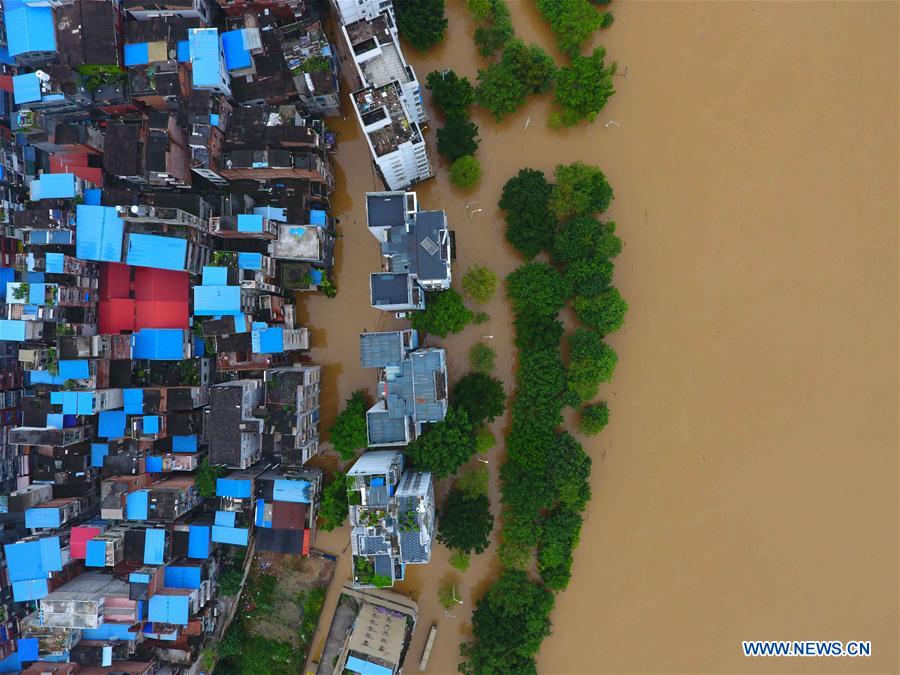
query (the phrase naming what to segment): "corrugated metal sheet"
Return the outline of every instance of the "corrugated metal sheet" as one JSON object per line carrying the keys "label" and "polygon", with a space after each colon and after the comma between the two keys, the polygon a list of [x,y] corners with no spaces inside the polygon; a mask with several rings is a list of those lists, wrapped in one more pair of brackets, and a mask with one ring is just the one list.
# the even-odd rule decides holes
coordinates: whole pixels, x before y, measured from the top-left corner
{"label": "corrugated metal sheet", "polygon": [[239,214],[237,217],[237,228],[239,232],[260,233],[263,231],[263,216],[260,214],[253,213],[255,214]]}
{"label": "corrugated metal sheet", "polygon": [[201,568],[197,566],[167,566],[164,571],[164,583],[166,587],[182,589],[199,589],[201,584]]}
{"label": "corrugated metal sheet", "polygon": [[300,480],[277,479],[274,481],[273,496],[273,500],[277,501],[297,503],[311,503],[310,495],[312,486],[308,481]]}
{"label": "corrugated metal sheet", "polygon": [[47,199],[75,198],[75,175],[69,173],[55,174],[43,173],[39,179],[35,180],[30,184],[32,201]]}
{"label": "corrugated metal sheet", "polygon": [[121,438],[125,436],[126,414],[124,411],[100,411],[99,416],[98,435],[107,438]]}
{"label": "corrugated metal sheet", "polygon": [[194,314],[200,316],[241,315],[241,289],[237,286],[213,285],[194,286]]}
{"label": "corrugated metal sheet", "polygon": [[188,558],[203,559],[208,557],[210,549],[210,526],[191,525],[189,528],[188,553]]}
{"label": "corrugated metal sheet", "polygon": [[187,625],[189,621],[189,596],[185,595],[167,595],[159,593],[151,597],[149,602],[148,617],[151,621],[165,623],[180,625]]}
{"label": "corrugated metal sheet", "polygon": [[135,388],[123,389],[124,411],[128,414],[143,414],[143,400],[144,394],[143,389]]}
{"label": "corrugated metal sheet", "polygon": [[200,29],[190,29],[188,37],[190,60],[192,64],[192,85],[197,88],[206,88],[217,87],[222,84],[220,55],[218,31],[214,28],[202,28]]}
{"label": "corrugated metal sheet", "polygon": [[126,499],[126,518],[129,520],[138,520],[142,521],[147,520],[149,511],[149,490],[137,490],[127,494]]}
{"label": "corrugated metal sheet", "polygon": [[145,533],[144,564],[149,564],[160,565],[164,563],[165,543],[165,530],[161,529],[148,529]]}
{"label": "corrugated metal sheet", "polygon": [[48,7],[31,7],[25,6],[7,12],[5,17],[8,51],[11,57],[32,52],[56,51],[56,38],[53,11]]}
{"label": "corrugated metal sheet", "polygon": [[227,478],[217,478],[216,485],[216,495],[221,497],[244,498],[251,497],[252,483],[249,479],[235,479]]}
{"label": "corrugated metal sheet", "polygon": [[12,77],[14,100],[16,104],[20,105],[41,100],[40,80],[35,73],[26,73],[28,74],[19,75]]}
{"label": "corrugated metal sheet", "polygon": [[106,564],[106,542],[95,539],[87,542],[86,549],[86,556],[85,565],[91,567],[104,567]]}
{"label": "corrugated metal sheet", "polygon": [[172,437],[172,446],[173,452],[184,452],[189,453],[196,452],[198,447],[198,439],[196,435],[177,435]]}
{"label": "corrugated metal sheet", "polygon": [[238,70],[250,67],[252,63],[250,51],[245,46],[244,33],[246,29],[240,29],[221,33],[221,39],[224,53],[226,68],[229,70]]}
{"label": "corrugated metal sheet", "polygon": [[144,329],[132,335],[132,357],[138,359],[161,360],[184,360],[184,331],[175,329]]}
{"label": "corrugated metal sheet", "polygon": [[77,257],[87,260],[114,262],[121,262],[124,225],[113,207],[79,204],[76,208],[76,253]]}
{"label": "corrugated metal sheet", "polygon": [[185,269],[187,243],[185,239],[155,235],[133,233],[129,235],[126,259],[127,264],[131,265],[181,271]]}
{"label": "corrugated metal sheet", "polygon": [[61,523],[59,508],[49,507],[37,507],[25,509],[25,524],[26,528],[38,529],[59,527]]}
{"label": "corrugated metal sheet", "polygon": [[241,528],[235,528],[218,526],[214,525],[212,528],[212,541],[219,543],[232,544],[242,546],[247,546],[248,540],[249,530]]}

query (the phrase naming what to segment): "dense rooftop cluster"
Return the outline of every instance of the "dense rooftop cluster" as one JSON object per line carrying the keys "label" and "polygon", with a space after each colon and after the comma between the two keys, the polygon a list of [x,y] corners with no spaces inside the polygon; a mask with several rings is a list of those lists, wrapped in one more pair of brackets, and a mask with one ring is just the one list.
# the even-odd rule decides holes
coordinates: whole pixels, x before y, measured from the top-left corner
{"label": "dense rooftop cluster", "polygon": [[[186,671],[197,663],[206,644],[221,634],[233,603],[219,594],[219,575],[244,573],[235,562],[241,549],[308,555],[315,535],[323,474],[306,464],[319,452],[320,366],[309,361],[309,329],[296,323],[295,293],[330,291],[336,226],[329,212],[333,140],[321,116],[339,113],[338,60],[323,31],[318,8],[301,0],[176,0],[169,2],[86,0],[4,1],[0,34],[0,549],[0,670],[45,671],[53,661],[66,673]],[[418,486],[394,509],[412,509]]]}

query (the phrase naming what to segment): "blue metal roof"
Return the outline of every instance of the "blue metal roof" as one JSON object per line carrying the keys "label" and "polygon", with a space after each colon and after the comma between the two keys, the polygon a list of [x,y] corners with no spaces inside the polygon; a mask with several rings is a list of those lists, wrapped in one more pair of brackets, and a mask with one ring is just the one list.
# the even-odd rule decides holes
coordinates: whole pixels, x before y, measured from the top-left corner
{"label": "blue metal roof", "polygon": [[315,225],[326,225],[327,215],[324,210],[314,209],[310,209],[310,224]]}
{"label": "blue metal roof", "polygon": [[198,316],[241,315],[241,290],[239,286],[204,285],[194,287],[194,314]]}
{"label": "blue metal roof", "polygon": [[243,252],[238,252],[238,266],[240,269],[261,270],[263,257],[261,253]]}
{"label": "blue metal roof", "polygon": [[32,201],[47,199],[52,199],[75,198],[75,178],[74,174],[65,173],[57,174],[43,173],[39,179],[32,181],[30,185]]}
{"label": "blue metal roof", "polygon": [[213,28],[189,29],[189,53],[192,66],[192,83],[195,88],[212,88],[224,86],[221,68],[219,41],[217,29]]}
{"label": "blue metal roof", "polygon": [[255,213],[253,214],[239,214],[237,217],[237,228],[239,232],[248,232],[261,233],[263,230],[263,215]]}
{"label": "blue metal roof", "polygon": [[253,330],[251,334],[251,348],[254,353],[279,353],[283,351],[283,329],[280,327],[267,327],[266,329],[260,330]]}
{"label": "blue metal roof", "polygon": [[0,319],[0,340],[24,342],[26,338],[26,328],[25,321],[21,320],[14,320]]}
{"label": "blue metal roof", "polygon": [[143,418],[143,429],[144,433],[151,434],[159,433],[159,429],[160,425],[159,420],[159,416],[155,415],[145,415]]}
{"label": "blue metal roof", "polygon": [[263,207],[255,207],[252,212],[255,214],[261,215],[270,220],[287,223],[286,209],[269,206],[265,206]]}
{"label": "blue metal roof", "polygon": [[126,413],[123,411],[100,411],[99,416],[98,435],[102,437],[111,438],[120,438],[124,437],[126,420]]}
{"label": "blue metal roof", "polygon": [[183,595],[166,595],[159,593],[152,596],[149,602],[148,617],[151,621],[170,624],[183,625],[188,625],[190,613],[189,608],[189,596]]}
{"label": "blue metal roof", "polygon": [[126,262],[130,265],[149,267],[180,271],[185,269],[185,260],[187,248],[187,240],[178,238],[155,235],[133,233],[129,235],[126,257]]}
{"label": "blue metal roof", "polygon": [[167,566],[164,571],[164,585],[169,588],[188,589],[199,589],[201,584],[201,568],[197,566]]}
{"label": "blue metal roof", "polygon": [[393,671],[390,668],[364,660],[355,656],[348,656],[345,669],[353,673],[357,673],[360,675],[392,675]]}
{"label": "blue metal roof", "polygon": [[84,190],[84,204],[89,205],[100,206],[102,198],[102,189],[95,188]]}
{"label": "blue metal roof", "polygon": [[14,102],[19,105],[31,102],[40,101],[41,99],[40,80],[35,73],[26,73],[28,74],[17,75],[12,78],[14,97]]}
{"label": "blue metal roof", "polygon": [[228,285],[228,268],[219,266],[204,266],[202,269],[202,285]]}
{"label": "blue metal roof", "polygon": [[162,456],[147,456],[145,460],[145,468],[146,472],[151,473],[158,473],[162,472],[163,468],[163,460]]}
{"label": "blue metal roof", "polygon": [[217,510],[215,514],[214,521],[215,525],[223,527],[235,527],[236,519],[236,512],[232,511],[227,511]]}
{"label": "blue metal roof", "polygon": [[85,379],[90,377],[89,368],[89,361],[85,359],[78,359],[76,360],[61,360],[58,362],[59,372],[59,376],[64,379]]}
{"label": "blue metal roof", "polygon": [[64,269],[64,254],[60,253],[51,253],[49,252],[45,254],[45,264],[47,273],[63,273]]}
{"label": "blue metal roof", "polygon": [[143,65],[149,63],[149,46],[147,42],[124,44],[124,66],[132,66]]}
{"label": "blue metal roof", "polygon": [[106,563],[106,542],[98,539],[90,539],[86,545],[86,552],[85,565],[91,567],[105,567]]}
{"label": "blue metal roof", "polygon": [[10,57],[33,52],[56,51],[55,23],[52,9],[48,7],[31,7],[25,6],[7,12],[5,18],[8,48]]}
{"label": "blue metal roof", "polygon": [[198,439],[196,435],[176,435],[172,437],[172,446],[173,452],[196,452],[198,447]]}
{"label": "blue metal roof", "polygon": [[144,564],[160,565],[164,563],[165,537],[165,529],[149,529],[145,531],[145,537],[144,556],[143,560]]}
{"label": "blue metal roof", "polygon": [[53,528],[61,526],[59,509],[51,507],[37,507],[25,509],[25,524],[26,528],[40,529],[41,528]]}
{"label": "blue metal roof", "polygon": [[17,641],[17,645],[20,661],[37,661],[39,658],[39,642],[38,638],[31,638],[19,637]]}
{"label": "blue metal roof", "polygon": [[136,359],[163,360],[174,360],[179,361],[184,359],[183,343],[184,337],[184,331],[177,329],[145,329],[139,331],[132,336],[132,356]]}
{"label": "blue metal roof", "polygon": [[274,482],[273,493],[273,500],[276,501],[300,503],[311,503],[310,493],[312,485],[307,481],[303,480],[276,479]]}
{"label": "blue metal roof", "polygon": [[124,411],[128,414],[143,414],[143,403],[144,393],[143,389],[135,388],[129,388],[123,390]]}
{"label": "blue metal roof", "polygon": [[252,483],[249,479],[235,479],[227,478],[216,478],[216,495],[222,497],[243,498],[247,498],[251,497]]}
{"label": "blue metal roof", "polygon": [[188,553],[188,558],[203,559],[208,557],[210,549],[210,526],[190,525],[189,528]]}
{"label": "blue metal roof", "polygon": [[109,454],[109,449],[107,444],[103,443],[91,443],[91,466],[93,467],[102,468],[103,464],[103,458]]}
{"label": "blue metal roof", "polygon": [[149,513],[149,490],[137,490],[127,494],[126,499],[126,519],[131,520],[147,520]]}
{"label": "blue metal roof", "polygon": [[119,640],[136,640],[137,634],[129,631],[131,624],[125,623],[106,622],[102,624],[96,629],[87,629],[83,631],[82,636],[83,640],[98,640],[103,641],[112,639]]}
{"label": "blue metal roof", "polygon": [[13,597],[15,601],[22,602],[39,599],[45,597],[49,592],[47,579],[35,579],[31,580],[13,581],[12,584]]}
{"label": "blue metal roof", "polygon": [[81,204],[76,207],[76,257],[88,260],[118,262],[122,260],[122,243],[124,228],[123,222],[118,216],[115,208],[110,207]]}
{"label": "blue metal roof", "polygon": [[62,563],[59,537],[46,537],[36,541],[22,542],[4,545],[4,552],[6,557],[8,573],[10,581],[24,581],[44,578],[50,571],[61,571]]}
{"label": "blue metal roof", "polygon": [[177,62],[190,62],[190,46],[188,40],[177,41]]}
{"label": "blue metal roof", "polygon": [[232,544],[232,545],[247,546],[249,537],[249,530],[244,528],[235,528],[212,525],[212,541],[219,543]]}
{"label": "blue metal roof", "polygon": [[226,69],[231,70],[238,70],[250,67],[252,63],[252,58],[249,50],[245,45],[245,35],[246,29],[240,29],[221,33],[221,39],[224,53]]}

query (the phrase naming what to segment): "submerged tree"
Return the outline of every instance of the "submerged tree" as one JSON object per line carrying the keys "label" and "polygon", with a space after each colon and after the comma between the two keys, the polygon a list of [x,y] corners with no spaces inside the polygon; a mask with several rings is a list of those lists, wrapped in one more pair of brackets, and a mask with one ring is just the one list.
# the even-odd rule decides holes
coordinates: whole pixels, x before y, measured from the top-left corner
{"label": "submerged tree", "polygon": [[613,79],[616,69],[615,62],[608,67],[604,66],[605,49],[601,46],[595,49],[590,56],[575,56],[569,65],[558,70],[555,92],[555,102],[563,108],[562,113],[554,113],[549,120],[550,126],[554,127],[574,125],[584,119],[591,123],[615,91]]}
{"label": "submerged tree", "polygon": [[396,16],[398,32],[418,50],[424,50],[438,43],[443,39],[448,23],[445,14],[444,0],[394,0],[393,5]]}
{"label": "submerged tree", "polygon": [[543,172],[528,168],[520,170],[517,175],[509,179],[504,186],[498,206],[506,211],[506,238],[525,258],[531,258],[552,245],[556,231],[556,218],[551,212],[548,205],[552,189]]}
{"label": "submerged tree", "polygon": [[458,489],[453,489],[449,494],[444,508],[438,520],[438,528],[437,539],[447,547],[469,553],[481,553],[488,547],[490,534],[493,528],[493,517],[490,511],[490,502],[486,495],[469,496]]}
{"label": "submerged tree", "polygon": [[333,481],[323,489],[318,515],[321,521],[320,528],[326,531],[330,531],[342,525],[347,516],[349,511],[347,478],[345,474],[339,471],[335,473]]}
{"label": "submerged tree", "polygon": [[613,191],[602,171],[596,167],[578,161],[567,165],[557,165],[554,173],[556,180],[550,198],[549,207],[560,221],[579,215],[590,215],[607,210],[613,196]]}
{"label": "submerged tree", "polygon": [[368,443],[366,419],[366,411],[368,407],[365,390],[357,390],[346,400],[344,409],[338,416],[329,430],[331,441],[336,452],[338,452],[342,460],[349,460],[356,456],[356,451],[366,447]]}
{"label": "submerged tree", "polygon": [[465,410],[469,421],[474,427],[493,420],[504,412],[506,396],[501,381],[482,372],[470,372],[458,381],[453,390],[451,399],[456,407]]}
{"label": "submerged tree", "polygon": [[588,0],[536,0],[536,4],[539,11],[548,22],[556,37],[558,46],[561,51],[571,57],[576,56],[585,40],[603,24],[603,17],[591,4]]}
{"label": "submerged tree", "polygon": [[475,91],[469,80],[465,76],[460,77],[451,69],[440,71],[433,71],[426,77],[426,87],[431,92],[434,105],[440,109],[448,116],[454,113],[464,112],[474,102]]}
{"label": "submerged tree", "polygon": [[478,132],[478,127],[468,119],[465,113],[455,112],[448,115],[444,126],[437,130],[437,148],[439,153],[452,161],[467,155],[472,155],[478,148],[477,136]]}
{"label": "submerged tree", "polygon": [[436,479],[440,480],[451,475],[474,454],[475,444],[472,427],[464,410],[450,408],[443,421],[433,424],[411,443],[407,446],[406,455],[417,468],[431,471]]}
{"label": "submerged tree", "polygon": [[453,289],[443,291],[433,292],[426,294],[426,310],[414,313],[411,319],[412,327],[420,332],[434,334],[444,338],[451,333],[459,332],[475,319],[475,314],[465,306],[461,295]]}

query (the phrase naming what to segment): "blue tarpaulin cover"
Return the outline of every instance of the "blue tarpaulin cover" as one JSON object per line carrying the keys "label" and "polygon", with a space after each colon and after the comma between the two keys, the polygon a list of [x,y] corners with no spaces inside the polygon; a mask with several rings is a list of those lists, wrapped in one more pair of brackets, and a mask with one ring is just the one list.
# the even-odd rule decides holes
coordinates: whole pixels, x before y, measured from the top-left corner
{"label": "blue tarpaulin cover", "polygon": [[243,252],[238,252],[238,267],[241,269],[262,270],[262,259],[263,257],[261,253]]}
{"label": "blue tarpaulin cover", "polygon": [[17,647],[19,654],[19,658],[23,661],[35,661],[39,659],[38,638],[28,638],[20,637],[17,641]]}
{"label": "blue tarpaulin cover", "polygon": [[315,225],[326,225],[327,215],[324,210],[314,209],[310,209],[310,224]]}
{"label": "blue tarpaulin cover", "polygon": [[160,565],[164,563],[165,537],[165,530],[161,529],[149,529],[145,531],[144,564]]}
{"label": "blue tarpaulin cover", "polygon": [[14,320],[0,319],[0,340],[12,341],[16,341],[20,342],[25,341],[26,333],[26,328],[25,321],[21,320]]}
{"label": "blue tarpaulin cover", "polygon": [[129,575],[129,582],[134,583],[139,583],[148,584],[150,581],[150,575],[146,573],[132,572]]}
{"label": "blue tarpaulin cover", "polygon": [[216,28],[198,28],[189,30],[189,53],[192,66],[192,83],[195,88],[212,88],[224,85],[221,70],[219,34]]}
{"label": "blue tarpaulin cover", "polygon": [[236,513],[232,511],[220,511],[215,512],[215,525],[223,527],[234,527],[236,520]]}
{"label": "blue tarpaulin cover", "polygon": [[76,257],[88,260],[116,262],[121,261],[124,226],[123,222],[117,215],[116,208],[96,205],[80,204],[76,206]]}
{"label": "blue tarpaulin cover", "polygon": [[252,213],[261,215],[270,220],[281,222],[287,222],[286,209],[268,206],[263,207],[255,207]]}
{"label": "blue tarpaulin cover", "polygon": [[121,623],[107,622],[102,624],[96,629],[88,629],[83,631],[82,636],[83,640],[101,640],[101,641],[113,639],[122,640],[136,640],[137,634],[129,631],[130,624],[126,623]]}
{"label": "blue tarpaulin cover", "polygon": [[63,273],[64,269],[64,254],[47,252],[45,256],[46,266],[46,272],[56,274]]}
{"label": "blue tarpaulin cover", "polygon": [[96,206],[100,206],[102,201],[102,189],[94,188],[84,190],[84,204]]}
{"label": "blue tarpaulin cover", "polygon": [[15,601],[22,602],[39,599],[45,597],[49,591],[47,579],[44,578],[40,579],[34,579],[12,582],[13,597]]}
{"label": "blue tarpaulin cover", "polygon": [[106,444],[92,443],[91,446],[91,466],[94,467],[102,468],[103,464],[103,458],[107,456],[109,452],[109,448]]}
{"label": "blue tarpaulin cover", "polygon": [[145,462],[145,468],[148,473],[157,473],[162,472],[163,468],[163,458],[160,456],[147,456]]}
{"label": "blue tarpaulin cover", "polygon": [[190,48],[188,40],[177,41],[177,62],[186,62],[190,61]]}
{"label": "blue tarpaulin cover", "polygon": [[254,353],[280,353],[284,350],[283,343],[283,329],[279,327],[269,327],[264,330],[253,330],[251,336],[251,348]]}
{"label": "blue tarpaulin cover", "polygon": [[236,286],[212,285],[194,286],[194,315],[200,316],[241,315],[241,288]]}
{"label": "blue tarpaulin cover", "polygon": [[146,434],[155,434],[159,433],[160,424],[159,421],[159,416],[155,415],[145,415],[143,418],[143,432]]}

